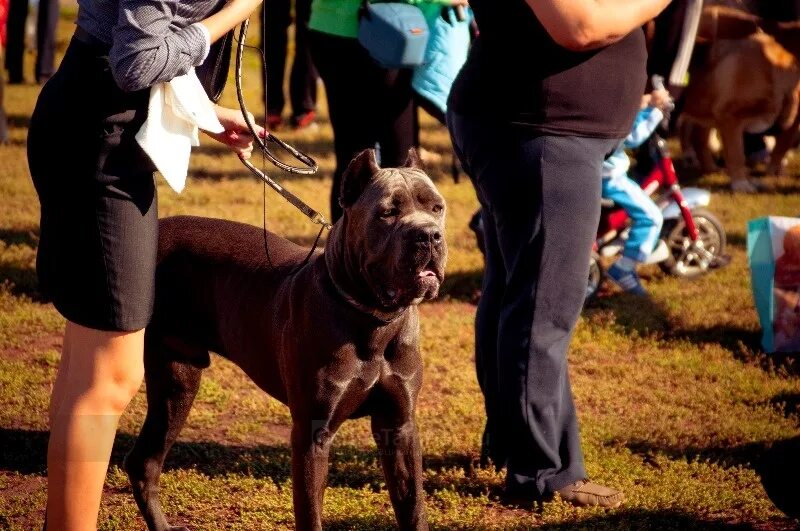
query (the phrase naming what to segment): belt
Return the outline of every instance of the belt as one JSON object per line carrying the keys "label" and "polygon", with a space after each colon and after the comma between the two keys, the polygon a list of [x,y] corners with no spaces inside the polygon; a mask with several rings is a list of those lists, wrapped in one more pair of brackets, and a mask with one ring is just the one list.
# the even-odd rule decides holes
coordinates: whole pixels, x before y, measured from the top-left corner
{"label": "belt", "polygon": [[104,42],[87,31],[80,26],[76,26],[74,34],[75,39],[85,44],[102,51],[107,52],[111,49],[111,44]]}

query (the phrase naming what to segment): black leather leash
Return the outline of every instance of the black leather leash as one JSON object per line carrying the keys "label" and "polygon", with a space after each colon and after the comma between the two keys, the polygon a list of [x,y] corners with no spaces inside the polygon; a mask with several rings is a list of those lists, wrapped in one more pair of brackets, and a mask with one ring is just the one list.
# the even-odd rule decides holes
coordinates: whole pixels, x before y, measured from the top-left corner
{"label": "black leather leash", "polygon": [[[278,168],[288,172],[303,175],[311,175],[317,172],[319,166],[313,158],[281,140],[268,131],[263,139],[257,134],[251,115],[248,111],[244,99],[242,84],[242,62],[246,37],[250,21],[246,18],[241,25],[238,39],[235,66],[235,79],[237,96],[244,120],[263,156]],[[312,208],[299,198],[250,162],[240,157],[241,162],[256,176],[304,214],[314,223],[330,230],[332,226],[320,213]],[[277,158],[268,147],[267,143],[273,143],[288,153],[301,164],[297,166],[288,164]],[[262,56],[263,67],[266,71],[266,65]]]}

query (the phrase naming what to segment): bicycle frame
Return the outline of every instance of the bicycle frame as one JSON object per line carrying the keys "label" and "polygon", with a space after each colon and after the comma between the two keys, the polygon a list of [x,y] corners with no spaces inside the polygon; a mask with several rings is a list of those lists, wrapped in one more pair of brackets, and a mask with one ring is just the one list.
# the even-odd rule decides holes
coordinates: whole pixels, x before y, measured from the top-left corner
{"label": "bicycle frame", "polygon": [[[653,155],[653,167],[649,174],[641,181],[640,185],[647,195],[651,196],[662,188],[666,190],[662,198],[673,201],[678,205],[688,233],[689,238],[693,241],[698,241],[699,233],[693,218],[690,207],[682,192],[671,156],[667,142],[655,132],[649,141]],[[605,211],[601,217],[599,236],[596,243],[596,247],[601,247],[613,239],[627,226],[628,216],[622,208],[616,208]]]}

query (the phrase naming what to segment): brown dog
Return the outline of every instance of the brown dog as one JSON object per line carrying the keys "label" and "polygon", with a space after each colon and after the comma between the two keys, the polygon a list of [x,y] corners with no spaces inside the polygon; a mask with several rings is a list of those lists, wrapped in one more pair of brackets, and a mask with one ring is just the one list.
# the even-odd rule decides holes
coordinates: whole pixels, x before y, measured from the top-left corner
{"label": "brown dog", "polygon": [[294,508],[297,530],[321,530],[322,499],[327,476],[329,451],[335,432],[346,419],[370,415],[392,504],[401,529],[426,529],[420,446],[414,418],[423,365],[418,347],[418,302],[437,296],[448,252],[444,239],[445,201],[421,168],[413,149],[404,168],[379,169],[372,149],[357,155],[344,174],[340,200],[345,213],[331,231],[324,251],[303,264],[308,250],[272,234],[266,235],[270,261],[264,255],[264,233],[260,228],[222,220],[182,217],[163,220],[160,226],[156,307],[151,325],[147,328],[145,358],[148,412],[140,434],[125,463],[135,497],[150,531],[183,529],[169,526],[157,498],[158,481],[165,457],[185,421],[198,389],[202,370],[209,365],[209,350],[236,362],[260,388],[289,406],[293,422],[291,435]]}
{"label": "brown dog", "polygon": [[[796,58],[800,48],[796,29],[790,24],[771,24],[743,12],[706,8],[701,26],[701,36],[710,41],[706,61],[692,68],[682,116],[697,125],[689,138],[684,136],[684,150],[690,153],[689,142],[696,153],[703,170],[709,172],[717,169],[708,147],[708,137],[711,128],[716,128],[721,138],[726,169],[731,178],[733,190],[751,192],[756,189],[747,179],[743,139],[743,132],[759,133],[776,126],[782,130],[768,170],[774,173],[779,172],[782,159],[789,147],[797,129],[798,91],[800,87],[800,69]],[[757,31],[745,38],[717,38],[717,32],[729,27],[746,28],[745,21],[759,24],[769,33]]]}

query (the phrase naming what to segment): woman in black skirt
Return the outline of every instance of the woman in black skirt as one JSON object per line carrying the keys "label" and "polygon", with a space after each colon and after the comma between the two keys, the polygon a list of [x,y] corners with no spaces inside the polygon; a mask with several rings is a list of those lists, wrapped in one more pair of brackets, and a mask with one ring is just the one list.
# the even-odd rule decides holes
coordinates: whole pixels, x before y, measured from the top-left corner
{"label": "woman in black skirt", "polygon": [[[135,135],[146,118],[150,87],[185,73],[204,61],[211,44],[250,15],[261,0],[79,0],[78,25],[59,69],[42,90],[31,120],[28,141],[28,162],[41,205],[41,237],[36,265],[41,289],[67,321],[60,365],[51,397],[47,516],[48,529],[95,530],[102,488],[119,417],[142,383],[144,330],[150,318],[154,299],[154,277],[157,242],[157,206],[152,163],[135,141]],[[252,152],[252,141],[239,111],[217,107],[217,115],[226,132],[212,136],[245,158]]]}

